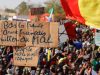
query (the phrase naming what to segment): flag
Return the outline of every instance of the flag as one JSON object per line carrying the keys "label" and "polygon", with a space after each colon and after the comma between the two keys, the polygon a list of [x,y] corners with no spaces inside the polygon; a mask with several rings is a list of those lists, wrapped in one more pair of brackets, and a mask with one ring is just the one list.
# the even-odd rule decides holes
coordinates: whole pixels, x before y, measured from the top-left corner
{"label": "flag", "polygon": [[46,15],[46,17],[48,20],[48,22],[52,22],[53,21],[53,17],[54,9],[53,7],[49,9],[49,14],[51,14],[47,17]]}
{"label": "flag", "polygon": [[51,52],[52,51],[48,49],[47,53],[48,51],[47,60],[50,61]]}
{"label": "flag", "polygon": [[76,39],[76,25],[71,23],[72,22],[68,22],[64,24],[65,28],[66,31],[69,38],[73,40]]}
{"label": "flag", "polygon": [[54,8],[52,7],[49,11],[50,16],[48,17],[51,17],[51,19],[54,11]]}
{"label": "flag", "polygon": [[100,28],[100,0],[60,0],[61,3],[64,10],[66,14],[67,18],[69,18],[73,20],[77,20],[77,21],[87,25],[91,26],[95,28]]}

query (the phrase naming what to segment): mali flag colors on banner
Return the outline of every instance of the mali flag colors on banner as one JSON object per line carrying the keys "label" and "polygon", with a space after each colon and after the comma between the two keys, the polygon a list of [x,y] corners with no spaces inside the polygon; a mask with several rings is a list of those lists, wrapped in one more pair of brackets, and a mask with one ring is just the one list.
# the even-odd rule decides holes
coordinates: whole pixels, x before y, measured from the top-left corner
{"label": "mali flag colors on banner", "polygon": [[70,19],[76,20],[82,23],[90,26],[96,28],[100,28],[100,0],[60,0],[63,8],[66,14],[67,18],[71,18]]}
{"label": "mali flag colors on banner", "polygon": [[64,24],[65,28],[66,31],[69,38],[73,40],[76,39],[76,25],[70,22],[68,22]]}

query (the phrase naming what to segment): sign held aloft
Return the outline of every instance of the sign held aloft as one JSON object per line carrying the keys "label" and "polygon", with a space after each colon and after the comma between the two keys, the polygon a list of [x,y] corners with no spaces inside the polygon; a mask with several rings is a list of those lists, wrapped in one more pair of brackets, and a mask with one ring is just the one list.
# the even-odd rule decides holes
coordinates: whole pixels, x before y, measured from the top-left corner
{"label": "sign held aloft", "polygon": [[46,47],[57,47],[58,45],[58,23],[54,22],[27,22],[11,21],[1,21],[0,24],[0,45],[11,46],[31,46]]}
{"label": "sign held aloft", "polygon": [[14,60],[14,65],[17,66],[35,66],[36,68],[38,61],[38,59],[39,55],[38,57],[40,48],[36,47],[16,47],[13,53],[14,55],[13,54]]}

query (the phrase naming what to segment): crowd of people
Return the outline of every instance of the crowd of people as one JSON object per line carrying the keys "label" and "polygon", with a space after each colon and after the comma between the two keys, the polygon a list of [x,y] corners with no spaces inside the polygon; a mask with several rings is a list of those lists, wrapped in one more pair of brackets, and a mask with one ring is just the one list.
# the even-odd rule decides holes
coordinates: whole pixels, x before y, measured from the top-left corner
{"label": "crowd of people", "polygon": [[58,48],[41,48],[40,52],[39,53],[39,57],[37,65],[37,67],[30,67],[18,66],[14,66],[13,63],[13,47],[1,47],[0,50],[0,75],[100,75],[100,47],[95,45],[94,40],[94,30],[87,26],[82,25],[78,25],[76,28],[77,36],[77,38],[73,40],[69,38],[65,42],[60,44]]}

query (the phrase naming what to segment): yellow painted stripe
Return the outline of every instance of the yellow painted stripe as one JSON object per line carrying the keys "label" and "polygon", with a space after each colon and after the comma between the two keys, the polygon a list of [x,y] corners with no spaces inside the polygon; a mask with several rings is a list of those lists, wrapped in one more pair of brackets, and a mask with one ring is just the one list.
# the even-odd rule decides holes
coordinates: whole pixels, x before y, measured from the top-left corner
{"label": "yellow painted stripe", "polygon": [[95,27],[96,28],[100,28],[100,0],[79,0],[78,3],[80,12],[82,16],[85,20],[86,21],[85,24],[91,26]]}

